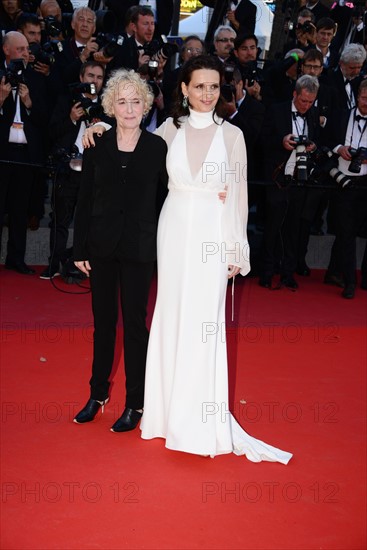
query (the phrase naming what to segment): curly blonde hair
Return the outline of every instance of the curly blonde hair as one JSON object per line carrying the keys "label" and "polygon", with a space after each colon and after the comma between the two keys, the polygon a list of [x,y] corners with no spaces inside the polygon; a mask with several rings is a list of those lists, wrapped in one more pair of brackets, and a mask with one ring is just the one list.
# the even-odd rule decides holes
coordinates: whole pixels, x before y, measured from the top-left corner
{"label": "curly blonde hair", "polygon": [[131,86],[133,91],[137,93],[144,101],[144,114],[147,114],[150,110],[154,100],[154,96],[147,82],[141,79],[140,75],[133,70],[119,69],[112,73],[102,94],[102,105],[106,115],[113,117],[115,116],[113,106],[115,95],[121,86]]}

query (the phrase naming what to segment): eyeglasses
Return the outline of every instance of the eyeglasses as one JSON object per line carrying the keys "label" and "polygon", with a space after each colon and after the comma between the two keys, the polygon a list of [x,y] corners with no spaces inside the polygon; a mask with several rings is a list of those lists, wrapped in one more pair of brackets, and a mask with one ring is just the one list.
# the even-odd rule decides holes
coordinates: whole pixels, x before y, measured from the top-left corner
{"label": "eyeglasses", "polygon": [[229,42],[234,43],[235,38],[217,38],[216,41],[219,42],[225,43]]}
{"label": "eyeglasses", "polygon": [[322,69],[322,66],[320,65],[304,64],[303,66],[307,69],[311,69],[318,70]]}
{"label": "eyeglasses", "polygon": [[198,54],[202,54],[203,52],[203,50],[199,48],[185,48],[185,51],[190,54],[193,53]]}

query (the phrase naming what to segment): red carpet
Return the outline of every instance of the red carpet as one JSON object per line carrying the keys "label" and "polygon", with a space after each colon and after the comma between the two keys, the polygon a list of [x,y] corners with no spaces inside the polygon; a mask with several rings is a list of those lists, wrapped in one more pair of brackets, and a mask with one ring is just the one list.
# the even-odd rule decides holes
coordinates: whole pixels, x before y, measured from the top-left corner
{"label": "red carpet", "polygon": [[[108,430],[121,413],[124,402],[122,364],[116,372],[111,401],[94,423],[82,426],[72,423],[72,417],[87,400],[92,348],[90,295],[74,296],[57,292],[49,282],[1,270],[2,334],[1,342],[2,440],[1,485],[2,489],[1,549],[47,549],[228,549],[357,550],[366,548],[365,492],[366,332],[367,293],[359,289],[354,300],[342,300],[339,289],[322,285],[322,272],[300,281],[300,291],[279,290],[271,292],[258,287],[255,279],[237,283],[235,301],[235,322],[228,325],[232,409],[244,428],[254,436],[295,454],[288,466],[269,463],[254,464],[241,457],[228,455],[211,459],[165,450],[163,440],[142,441],[138,431],[115,435]],[[56,279],[56,283],[64,290],[78,290]],[[121,353],[121,330],[118,344]]]}

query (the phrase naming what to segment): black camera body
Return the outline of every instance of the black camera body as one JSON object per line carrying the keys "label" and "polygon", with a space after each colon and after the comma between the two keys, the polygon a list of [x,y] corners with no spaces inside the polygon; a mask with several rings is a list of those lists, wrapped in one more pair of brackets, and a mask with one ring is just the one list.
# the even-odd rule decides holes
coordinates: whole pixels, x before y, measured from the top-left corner
{"label": "black camera body", "polygon": [[349,152],[352,157],[352,159],[349,166],[349,171],[356,174],[359,174],[361,170],[361,165],[364,160],[367,160],[367,148],[363,147],[360,147],[357,149],[350,147]]}
{"label": "black camera body", "polygon": [[58,36],[64,32],[64,27],[62,23],[57,18],[53,16],[47,16],[43,19],[45,26],[45,31],[46,35],[52,38],[58,37]]}
{"label": "black camera body", "polygon": [[300,135],[298,136],[293,136],[293,141],[296,143],[295,148],[296,148],[299,146],[304,146],[306,147],[312,143],[306,135]]}
{"label": "black camera body", "polygon": [[254,85],[254,83],[259,81],[258,75],[257,72],[257,62],[255,61],[251,61],[239,67],[241,74],[242,79],[244,83],[247,81],[247,86],[250,87]]}
{"label": "black camera body", "polygon": [[103,113],[103,109],[100,103],[95,103],[89,98],[84,96],[84,94],[96,95],[96,86],[92,83],[82,83],[81,82],[74,84],[68,85],[72,95],[72,100],[74,104],[80,102],[82,109],[83,107],[84,114],[80,120],[88,121],[90,122],[94,119],[100,119]]}
{"label": "black camera body", "polygon": [[292,136],[295,143],[296,156],[295,177],[297,184],[305,184],[308,180],[308,162],[309,156],[306,151],[306,147],[312,143],[306,135]]}
{"label": "black camera body", "polygon": [[143,47],[144,55],[148,55],[152,59],[161,57],[164,59],[168,59],[177,53],[179,49],[177,43],[172,43],[167,41],[167,37],[165,35],[161,35],[161,40],[154,39],[150,42],[145,43]]}
{"label": "black camera body", "polygon": [[233,85],[234,80],[234,76],[235,66],[231,64],[224,64],[224,84],[221,85],[221,94],[225,101],[229,103],[233,101],[236,91],[234,84]]}
{"label": "black camera body", "polygon": [[21,59],[14,59],[10,61],[8,67],[4,70],[0,68],[0,81],[5,75],[5,83],[10,83],[13,88],[18,88],[20,83],[26,84],[26,79],[25,81],[24,73],[26,66],[24,60],[20,58]]}
{"label": "black camera body", "polygon": [[53,49],[50,43],[46,43],[43,47],[37,42],[30,42],[29,45],[29,49],[31,53],[35,58],[33,64],[37,63],[39,62],[49,66],[53,65],[55,62],[55,57]]}
{"label": "black camera body", "polygon": [[305,21],[303,24],[299,23],[296,26],[296,30],[302,31],[302,32],[306,34],[307,33],[309,34],[314,32],[316,30],[314,25],[310,22],[312,21]]}
{"label": "black camera body", "polygon": [[123,36],[111,33],[99,32],[96,37],[96,42],[101,49],[103,54],[107,58],[114,57],[120,48],[123,44],[124,40]]}

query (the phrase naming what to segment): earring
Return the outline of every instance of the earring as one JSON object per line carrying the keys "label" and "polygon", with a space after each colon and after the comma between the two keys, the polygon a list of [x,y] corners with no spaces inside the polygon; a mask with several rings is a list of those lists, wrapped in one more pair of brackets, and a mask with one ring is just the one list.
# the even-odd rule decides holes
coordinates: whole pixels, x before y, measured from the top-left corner
{"label": "earring", "polygon": [[182,107],[185,109],[189,108],[188,107],[188,96],[185,96],[184,94],[182,102]]}

